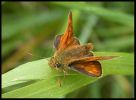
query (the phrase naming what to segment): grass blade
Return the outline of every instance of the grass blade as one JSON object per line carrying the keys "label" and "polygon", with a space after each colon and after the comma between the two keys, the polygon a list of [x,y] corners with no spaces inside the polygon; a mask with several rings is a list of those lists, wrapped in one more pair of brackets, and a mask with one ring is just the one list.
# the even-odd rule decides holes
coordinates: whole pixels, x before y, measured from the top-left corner
{"label": "grass blade", "polygon": [[[103,76],[98,78],[90,77],[87,76],[73,71],[70,71],[68,75],[64,78],[62,72],[57,72],[56,70],[52,70],[48,65],[48,63],[47,59],[43,59],[27,63],[20,66],[2,75],[2,88],[14,85],[15,84],[17,84],[22,81],[22,82],[32,80],[43,79],[31,84],[24,87],[19,88],[15,90],[10,91],[3,94],[2,95],[3,98],[21,98],[28,97],[26,98],[43,97],[48,97],[46,98],[52,97],[50,98],[57,97],[61,97],[70,92],[86,85],[93,82],[98,79],[103,77],[104,76],[112,74],[129,75],[134,75],[134,55],[132,54],[124,53],[104,52],[96,52],[95,55],[100,56],[105,56],[112,55],[121,56],[111,60],[105,61],[101,61],[102,66],[103,70]],[[58,87],[60,86],[57,83],[57,79],[59,78],[61,79],[62,87]]]}
{"label": "grass blade", "polygon": [[134,27],[134,16],[120,12],[115,11],[106,9],[102,7],[96,7],[95,5],[95,7],[85,3],[86,2],[78,2],[80,3],[74,2],[52,2],[52,4],[56,4],[57,5],[66,7],[74,9],[82,10],[85,11],[90,14],[95,14],[108,20],[116,22],[122,24],[132,27]]}

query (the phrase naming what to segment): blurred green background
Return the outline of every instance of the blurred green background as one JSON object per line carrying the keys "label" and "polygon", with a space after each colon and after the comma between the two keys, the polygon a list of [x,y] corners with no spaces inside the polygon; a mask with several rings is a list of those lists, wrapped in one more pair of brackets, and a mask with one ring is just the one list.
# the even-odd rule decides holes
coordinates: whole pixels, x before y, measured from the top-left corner
{"label": "blurred green background", "polygon": [[[30,61],[38,60],[38,59],[51,57],[54,53],[53,42],[55,35],[64,33],[67,23],[67,19],[69,11],[72,11],[73,15],[73,21],[74,33],[80,40],[81,44],[86,44],[84,43],[90,42],[94,44],[94,51],[122,52],[134,53],[134,2],[2,2],[2,62],[2,74],[16,67],[17,66]],[[87,97],[94,98],[130,98],[134,97],[134,76],[111,75],[103,78],[95,82],[70,93],[64,97],[79,98],[89,98]]]}

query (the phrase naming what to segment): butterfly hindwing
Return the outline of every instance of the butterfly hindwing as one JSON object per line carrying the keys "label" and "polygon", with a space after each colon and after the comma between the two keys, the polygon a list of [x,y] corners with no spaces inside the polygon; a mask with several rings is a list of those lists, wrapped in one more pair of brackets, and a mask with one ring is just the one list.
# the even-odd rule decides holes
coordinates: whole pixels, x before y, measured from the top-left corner
{"label": "butterfly hindwing", "polygon": [[70,67],[71,68],[76,71],[83,73],[87,75],[97,77],[101,76],[102,72],[101,65],[98,61],[91,61],[89,62],[80,62],[76,63],[76,62],[69,65]]}
{"label": "butterfly hindwing", "polygon": [[62,35],[57,35],[55,38],[54,42],[54,46],[56,49],[57,51],[58,49]]}

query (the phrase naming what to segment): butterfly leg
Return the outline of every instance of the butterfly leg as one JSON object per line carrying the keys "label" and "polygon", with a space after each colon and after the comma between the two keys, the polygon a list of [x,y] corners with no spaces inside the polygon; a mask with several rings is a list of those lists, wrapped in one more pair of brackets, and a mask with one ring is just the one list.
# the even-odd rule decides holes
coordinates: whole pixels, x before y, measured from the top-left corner
{"label": "butterfly leg", "polygon": [[64,77],[68,74],[66,70],[64,69],[63,68]]}
{"label": "butterfly leg", "polygon": [[61,86],[61,79],[59,77],[57,80],[57,84],[58,84],[60,88]]}
{"label": "butterfly leg", "polygon": [[[61,80],[62,79],[58,78],[57,82],[61,88],[62,84],[61,86]],[[64,76],[65,79],[65,76],[67,73],[63,68]]]}

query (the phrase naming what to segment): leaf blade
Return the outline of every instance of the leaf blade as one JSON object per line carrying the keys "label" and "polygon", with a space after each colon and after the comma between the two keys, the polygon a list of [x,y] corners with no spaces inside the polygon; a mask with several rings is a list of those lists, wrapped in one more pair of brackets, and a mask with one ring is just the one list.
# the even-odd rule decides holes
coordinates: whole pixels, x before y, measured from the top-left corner
{"label": "leaf blade", "polygon": [[[2,94],[2,97],[5,98],[10,98],[12,97],[17,98],[28,97],[26,98],[41,97],[56,97],[61,97],[66,94],[73,91],[74,90],[86,85],[95,81],[98,79],[103,77],[107,75],[113,74],[130,75],[134,75],[134,56],[133,54],[125,53],[104,52],[96,52],[95,55],[104,56],[112,56],[110,55],[122,56],[111,60],[105,61],[101,61],[102,66],[103,70],[103,76],[99,77],[100,78],[89,77],[82,74],[77,73],[72,71],[70,71],[69,75],[66,76],[66,78],[63,78],[63,73],[57,72],[53,70],[51,70],[49,66],[47,64],[47,60],[44,59],[36,61],[30,62],[21,66],[7,73],[3,76],[2,77],[2,83],[4,79],[4,81],[8,81],[10,83],[7,79],[3,78],[6,76],[7,77],[13,74],[7,74],[10,73],[16,73],[17,77],[21,71],[19,71],[20,67],[23,68],[22,66],[27,65],[23,70],[26,70],[28,66],[29,65],[31,69],[33,66],[37,67],[36,63],[41,62],[45,64],[47,66],[43,66],[41,67],[42,69],[38,68],[34,70],[30,71],[26,76],[27,79],[29,74],[30,74],[29,78],[38,79],[36,78],[43,79],[45,80],[40,80],[34,83],[6,93]],[[60,86],[57,84],[57,79],[60,78],[61,76],[62,87],[58,87]],[[31,75],[32,74],[33,76],[34,74],[36,75],[32,77]],[[30,66],[30,63],[31,64],[33,65]],[[45,71],[43,68],[45,67]],[[38,72],[37,74],[34,73]],[[26,71],[25,75],[27,73]],[[43,74],[38,74],[41,73]],[[22,75],[21,73],[20,76]],[[11,79],[14,77],[10,78]],[[18,71],[18,75],[17,74]],[[31,72],[31,74],[29,73]],[[12,83],[11,85],[13,85]],[[38,75],[40,76],[37,76]]]}

